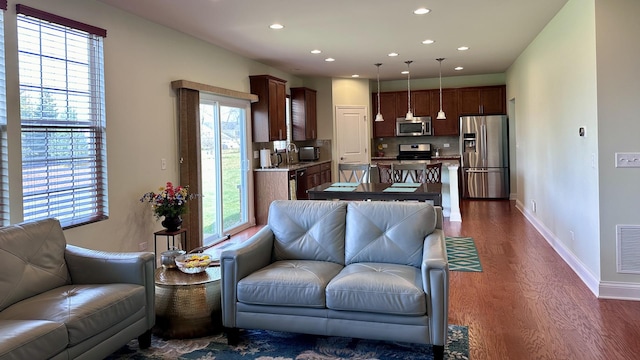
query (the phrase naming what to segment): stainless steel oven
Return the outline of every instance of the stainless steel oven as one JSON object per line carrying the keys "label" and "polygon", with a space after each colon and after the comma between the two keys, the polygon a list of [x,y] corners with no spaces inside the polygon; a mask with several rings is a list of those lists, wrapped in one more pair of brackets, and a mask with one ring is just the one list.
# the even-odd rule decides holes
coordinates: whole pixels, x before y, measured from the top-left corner
{"label": "stainless steel oven", "polygon": [[396,136],[426,136],[432,134],[431,123],[431,117],[415,117],[412,119],[408,120],[404,118],[397,118],[396,123]]}

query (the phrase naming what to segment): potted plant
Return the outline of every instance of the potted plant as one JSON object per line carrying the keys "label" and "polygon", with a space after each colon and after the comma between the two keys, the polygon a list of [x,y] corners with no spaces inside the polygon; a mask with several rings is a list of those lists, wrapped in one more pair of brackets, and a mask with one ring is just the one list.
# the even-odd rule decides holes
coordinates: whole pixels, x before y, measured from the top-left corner
{"label": "potted plant", "polygon": [[187,202],[197,196],[194,194],[189,194],[188,186],[179,186],[175,187],[171,182],[167,182],[165,187],[160,187],[158,193],[152,192],[145,193],[140,199],[141,202],[146,202],[150,203],[156,219],[160,219],[160,217],[165,217],[161,224],[169,231],[175,231],[179,230],[182,223],[181,215],[187,212]]}

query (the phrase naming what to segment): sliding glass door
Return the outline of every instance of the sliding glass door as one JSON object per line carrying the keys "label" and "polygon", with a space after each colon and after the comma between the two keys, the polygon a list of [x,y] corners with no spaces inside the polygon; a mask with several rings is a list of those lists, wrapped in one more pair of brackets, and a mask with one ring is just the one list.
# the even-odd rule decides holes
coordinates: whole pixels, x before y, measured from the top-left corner
{"label": "sliding glass door", "polygon": [[249,226],[249,171],[247,129],[247,114],[250,108],[249,102],[201,93],[200,100],[200,121],[201,163],[202,205],[203,245],[209,245],[226,234],[236,232]]}

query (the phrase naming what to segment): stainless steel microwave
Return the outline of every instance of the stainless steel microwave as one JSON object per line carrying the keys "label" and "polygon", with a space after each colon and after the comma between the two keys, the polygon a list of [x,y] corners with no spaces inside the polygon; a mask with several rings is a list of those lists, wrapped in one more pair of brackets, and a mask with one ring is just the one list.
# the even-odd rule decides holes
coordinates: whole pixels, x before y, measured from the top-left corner
{"label": "stainless steel microwave", "polygon": [[415,117],[410,120],[403,118],[397,118],[396,123],[396,136],[424,136],[432,134],[431,123],[431,117]]}

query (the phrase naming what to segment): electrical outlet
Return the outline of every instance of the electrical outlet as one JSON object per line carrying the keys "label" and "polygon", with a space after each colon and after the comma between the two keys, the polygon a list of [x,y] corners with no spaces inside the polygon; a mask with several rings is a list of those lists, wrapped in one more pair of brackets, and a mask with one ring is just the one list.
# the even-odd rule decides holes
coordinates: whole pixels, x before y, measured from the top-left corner
{"label": "electrical outlet", "polygon": [[445,148],[449,148],[450,146],[450,144],[448,143],[444,143],[443,146]]}
{"label": "electrical outlet", "polygon": [[386,149],[387,147],[388,149],[388,144],[384,143],[382,144],[382,148]]}
{"label": "electrical outlet", "polygon": [[630,152],[626,153],[615,153],[615,168],[628,167],[640,167],[640,153],[634,152]]}
{"label": "electrical outlet", "polygon": [[253,157],[254,159],[258,159],[259,157],[259,151],[257,150],[253,152]]}
{"label": "electrical outlet", "polygon": [[167,166],[166,159],[162,158],[161,161],[161,170],[166,170]]}
{"label": "electrical outlet", "polygon": [[531,200],[531,204],[532,212],[535,213],[536,213],[537,209],[536,203],[535,200]]}
{"label": "electrical outlet", "polygon": [[572,243],[573,242],[575,241],[575,236],[573,231],[569,231]]}
{"label": "electrical outlet", "polygon": [[139,244],[139,250],[141,251],[145,251],[147,248],[147,242],[142,242],[140,243]]}

